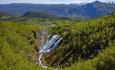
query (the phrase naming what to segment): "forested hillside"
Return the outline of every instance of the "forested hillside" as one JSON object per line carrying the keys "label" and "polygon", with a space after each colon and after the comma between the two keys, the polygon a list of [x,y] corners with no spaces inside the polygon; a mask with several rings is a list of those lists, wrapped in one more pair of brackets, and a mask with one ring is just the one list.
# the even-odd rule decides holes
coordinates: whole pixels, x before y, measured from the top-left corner
{"label": "forested hillside", "polygon": [[[62,65],[62,67],[66,66],[70,66],[73,63],[78,63],[75,61],[79,61],[79,60],[84,62],[84,61],[96,58],[101,59],[100,58],[100,57],[98,58],[98,54],[104,50],[115,46],[115,17],[114,19],[115,15],[114,13],[113,15],[107,16],[100,18],[95,19],[85,22],[80,22],[76,24],[61,24],[63,25],[59,24],[58,26],[52,28],[50,31],[51,32],[54,34],[57,34],[62,36],[63,38],[62,43],[61,41],[60,47],[50,53],[47,54],[43,57],[45,57],[44,61],[46,60],[49,65],[54,66],[58,64],[58,65]],[[110,57],[112,58],[111,61],[113,62],[107,63],[107,64],[111,66],[111,65],[114,65],[114,66],[112,66],[114,69],[115,63],[114,61],[115,57],[114,56]],[[102,59],[103,64],[107,65],[106,64],[106,58],[107,60],[108,62],[109,54],[107,58],[106,57],[104,62],[104,59],[103,61]],[[104,58],[106,56],[104,55],[100,55]],[[113,53],[115,53],[115,52],[110,51]],[[106,67],[103,65],[103,67],[102,68]],[[46,59],[50,58],[49,60]],[[98,68],[100,66],[99,64]],[[105,52],[104,54],[106,54]]]}
{"label": "forested hillside", "polygon": [[47,20],[53,23],[52,24],[41,24],[41,22],[43,23],[43,21],[37,19],[38,23],[23,21],[19,22],[6,20],[4,21],[0,21],[0,70],[43,70],[45,69],[36,64],[36,59],[38,59],[39,54],[38,54],[40,46],[39,44],[40,38],[39,31],[44,28],[44,29],[48,30],[48,33],[53,35],[54,34],[59,35],[63,37],[63,39],[60,44],[59,47],[50,52],[46,54],[44,54],[44,56],[42,60],[44,63],[45,64],[51,67],[45,70],[54,70],[56,66],[57,68],[58,66],[59,70],[115,70],[115,16],[114,12],[113,14],[106,16],[94,19],[81,21],[77,22],[78,21],[71,22],[72,20],[70,21],[58,19],[53,22],[52,22],[51,18],[50,20]]}

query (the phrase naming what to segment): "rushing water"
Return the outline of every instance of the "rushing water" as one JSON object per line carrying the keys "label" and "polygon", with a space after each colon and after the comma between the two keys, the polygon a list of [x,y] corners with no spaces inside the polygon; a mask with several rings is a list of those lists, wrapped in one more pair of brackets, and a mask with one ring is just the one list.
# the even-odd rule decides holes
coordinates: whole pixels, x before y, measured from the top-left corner
{"label": "rushing water", "polygon": [[49,52],[55,48],[59,46],[58,45],[62,39],[62,37],[57,35],[53,35],[52,37],[48,39],[45,45],[41,48],[39,53],[44,53]]}
{"label": "rushing water", "polygon": [[44,43],[44,38],[45,40],[44,36],[45,38],[44,33],[46,31],[42,31],[41,33],[40,31],[41,38],[40,43],[40,47],[41,47],[39,51],[39,56],[38,60],[39,64],[40,65],[44,68],[47,68],[47,66],[43,64],[41,59],[42,59],[43,54],[47,53],[51,51],[57,47],[58,47],[59,44],[62,39],[62,37],[58,35],[50,35],[47,40],[45,44]]}

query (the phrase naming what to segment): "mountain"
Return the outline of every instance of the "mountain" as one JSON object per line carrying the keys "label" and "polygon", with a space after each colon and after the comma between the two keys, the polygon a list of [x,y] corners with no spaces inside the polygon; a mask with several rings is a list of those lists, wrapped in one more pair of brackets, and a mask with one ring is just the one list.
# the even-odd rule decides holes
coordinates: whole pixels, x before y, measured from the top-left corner
{"label": "mountain", "polygon": [[27,12],[22,16],[28,18],[28,17],[35,18],[56,18],[56,16],[48,14],[49,13],[37,12]]}
{"label": "mountain", "polygon": [[0,11],[7,12],[20,16],[21,14],[21,16],[25,13],[29,11],[34,12],[44,12],[49,13],[53,15],[64,17],[74,17],[89,18],[94,18],[96,17],[105,15],[112,12],[115,12],[115,4],[109,3],[107,3],[97,1],[90,3],[81,5],[73,4],[35,4],[25,3],[21,3],[5,4],[0,4]]}

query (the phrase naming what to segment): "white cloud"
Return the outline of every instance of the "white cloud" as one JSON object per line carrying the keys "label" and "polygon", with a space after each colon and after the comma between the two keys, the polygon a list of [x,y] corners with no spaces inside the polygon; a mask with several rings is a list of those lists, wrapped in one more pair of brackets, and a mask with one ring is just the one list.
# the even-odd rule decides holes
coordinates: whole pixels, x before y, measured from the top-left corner
{"label": "white cloud", "polygon": [[[62,3],[66,4],[73,3],[81,3],[92,2],[96,0],[0,0],[0,3],[35,3],[44,4],[42,3],[49,4],[53,4],[51,3],[55,4],[59,4]],[[101,1],[105,2],[108,1],[114,1],[115,3],[115,0],[98,0]]]}

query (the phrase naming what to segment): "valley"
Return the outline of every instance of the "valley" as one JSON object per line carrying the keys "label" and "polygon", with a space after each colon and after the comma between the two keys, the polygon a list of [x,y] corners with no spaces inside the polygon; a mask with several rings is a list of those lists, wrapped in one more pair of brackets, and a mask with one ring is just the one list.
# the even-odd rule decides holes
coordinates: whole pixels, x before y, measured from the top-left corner
{"label": "valley", "polygon": [[[72,19],[70,20],[64,20],[57,19],[55,22],[55,24],[52,20],[48,20],[54,24],[46,24],[48,23],[43,24],[39,23],[44,21],[42,21],[37,19],[39,21],[38,23],[34,23],[35,21],[28,22],[26,21],[12,21],[6,20],[0,21],[0,49],[0,68],[3,70],[9,70],[9,66],[11,70],[20,70],[18,69],[24,70],[28,69],[29,70],[43,70],[45,69],[38,65],[36,65],[36,61],[37,61],[39,57],[40,43],[41,38],[40,37],[40,32],[43,28],[44,29],[48,31],[48,34],[44,35],[44,43],[42,44],[45,44],[48,35],[52,34],[53,35],[58,35],[62,37],[64,37],[63,38],[60,43],[59,42],[58,48],[55,48],[51,51],[47,53],[42,56],[42,62],[48,66],[47,70],[49,69],[50,70],[57,68],[60,70],[84,70],[88,69],[89,70],[98,70],[107,69],[107,70],[111,68],[113,70],[115,69],[114,65],[115,61],[115,56],[114,58],[115,50],[115,25],[115,15],[114,13],[112,14],[94,19],[87,20],[83,20],[78,22],[74,20],[74,23],[70,21],[72,21]],[[46,19],[45,22],[47,21]]]}
{"label": "valley", "polygon": [[115,70],[115,3],[109,3],[98,1],[94,1],[94,2],[83,4],[40,4],[22,3],[0,4],[0,70]]}

